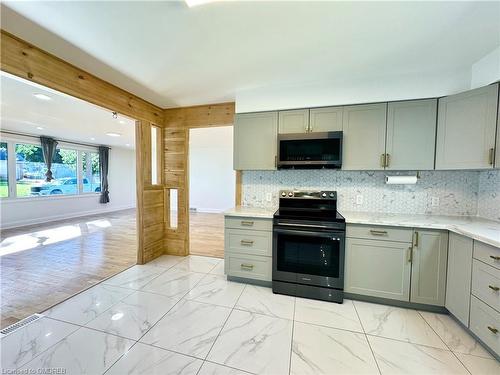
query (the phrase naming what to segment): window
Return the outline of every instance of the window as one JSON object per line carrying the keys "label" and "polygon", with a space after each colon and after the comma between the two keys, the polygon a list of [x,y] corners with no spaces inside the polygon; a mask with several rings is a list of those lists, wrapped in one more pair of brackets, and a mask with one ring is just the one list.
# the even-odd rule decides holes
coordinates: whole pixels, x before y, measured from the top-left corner
{"label": "window", "polygon": [[100,192],[100,185],[99,162],[99,154],[96,152],[82,152],[82,185],[83,193]]}
{"label": "window", "polygon": [[45,174],[47,170],[44,161],[41,147],[31,144],[23,144],[15,144],[16,160],[16,193],[17,197],[26,197],[32,195],[45,195],[48,191],[45,187]]}
{"label": "window", "polygon": [[154,186],[154,184],[158,184],[158,146],[158,128],[152,125],[151,130],[151,182]]}
{"label": "window", "polygon": [[87,147],[81,148],[62,143],[60,148],[56,149],[52,162],[51,169],[53,178],[51,182],[46,181],[47,166],[44,161],[42,147],[35,143],[26,143],[20,140],[13,139],[0,142],[0,198],[19,198],[64,195],[93,194],[100,192],[99,155],[97,151]]}
{"label": "window", "polygon": [[0,197],[9,197],[8,174],[8,151],[7,147],[8,147],[6,142],[0,142]]}

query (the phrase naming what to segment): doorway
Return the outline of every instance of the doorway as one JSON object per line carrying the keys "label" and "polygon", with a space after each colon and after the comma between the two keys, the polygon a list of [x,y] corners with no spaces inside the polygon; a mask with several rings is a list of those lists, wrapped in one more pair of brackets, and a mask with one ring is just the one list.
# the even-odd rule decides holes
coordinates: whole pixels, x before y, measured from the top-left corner
{"label": "doorway", "polygon": [[233,126],[223,126],[219,127],[195,128],[189,129],[189,199],[190,205],[189,220],[190,236],[189,241],[190,245],[189,254],[198,255],[220,258],[224,258],[224,211],[234,206],[235,199],[236,179],[233,167]]}
{"label": "doorway", "polygon": [[[0,126],[0,278],[2,289],[0,327],[4,328],[34,313],[39,313],[64,300],[136,264],[137,253],[136,202],[136,140],[134,119],[24,79],[2,72],[0,78],[2,96]],[[110,202],[101,204],[101,173],[106,175]],[[53,157],[44,156],[41,136],[52,141]]]}

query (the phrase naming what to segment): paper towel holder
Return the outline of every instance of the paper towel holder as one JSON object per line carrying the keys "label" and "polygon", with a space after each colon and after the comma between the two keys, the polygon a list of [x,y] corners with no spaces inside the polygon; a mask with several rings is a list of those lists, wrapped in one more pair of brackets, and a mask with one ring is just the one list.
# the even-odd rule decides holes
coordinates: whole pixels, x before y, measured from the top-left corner
{"label": "paper towel holder", "polygon": [[400,184],[404,185],[409,184],[416,184],[421,177],[419,170],[418,172],[417,170],[415,175],[395,175],[391,176],[387,175],[385,177],[385,183],[390,185],[395,184]]}

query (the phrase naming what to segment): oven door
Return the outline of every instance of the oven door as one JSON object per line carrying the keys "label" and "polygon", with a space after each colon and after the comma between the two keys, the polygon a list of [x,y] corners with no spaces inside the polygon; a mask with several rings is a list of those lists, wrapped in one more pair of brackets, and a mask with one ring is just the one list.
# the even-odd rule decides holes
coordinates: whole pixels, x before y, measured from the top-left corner
{"label": "oven door", "polygon": [[325,287],[343,289],[344,280],[345,231],[319,231],[305,230],[298,228],[282,228],[275,226],[273,232],[273,280]]}

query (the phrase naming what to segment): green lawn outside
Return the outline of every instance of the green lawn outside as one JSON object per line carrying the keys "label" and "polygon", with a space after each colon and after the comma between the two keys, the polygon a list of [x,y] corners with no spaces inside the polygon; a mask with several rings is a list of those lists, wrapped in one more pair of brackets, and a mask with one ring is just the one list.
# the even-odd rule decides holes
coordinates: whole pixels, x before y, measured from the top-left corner
{"label": "green lawn outside", "polygon": [[[18,183],[16,188],[17,190],[17,195],[18,197],[29,196],[30,194],[30,185]],[[0,182],[0,197],[7,197],[8,195],[8,187],[6,182]]]}

